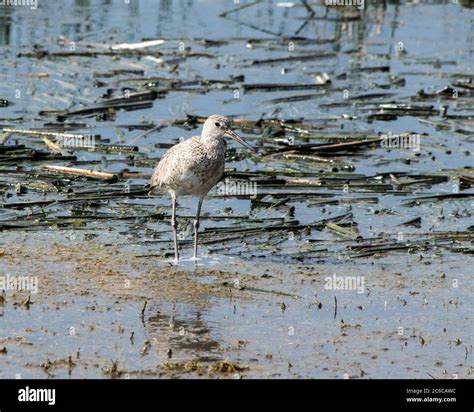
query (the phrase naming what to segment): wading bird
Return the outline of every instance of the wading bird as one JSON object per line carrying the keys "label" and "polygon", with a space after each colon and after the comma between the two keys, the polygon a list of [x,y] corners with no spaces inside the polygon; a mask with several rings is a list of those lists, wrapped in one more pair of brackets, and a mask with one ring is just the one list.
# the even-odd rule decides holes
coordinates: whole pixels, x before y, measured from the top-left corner
{"label": "wading bird", "polygon": [[195,136],[170,148],[161,159],[155,169],[150,181],[150,194],[154,194],[161,189],[167,190],[172,199],[172,214],[171,223],[173,234],[175,257],[176,263],[179,259],[176,213],[177,197],[191,195],[198,198],[196,217],[194,224],[194,249],[193,260],[197,259],[198,233],[201,207],[204,199],[209,190],[220,180],[224,173],[225,155],[225,146],[224,137],[229,137],[251,150],[256,150],[230,129],[230,119],[220,115],[211,115],[204,124],[201,136]]}

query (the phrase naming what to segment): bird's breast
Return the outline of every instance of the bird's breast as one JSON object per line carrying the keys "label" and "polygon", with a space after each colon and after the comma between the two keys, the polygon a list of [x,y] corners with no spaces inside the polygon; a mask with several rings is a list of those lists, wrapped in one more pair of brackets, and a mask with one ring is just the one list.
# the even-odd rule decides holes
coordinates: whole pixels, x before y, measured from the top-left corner
{"label": "bird's breast", "polygon": [[225,147],[222,140],[218,141],[204,141],[199,138],[193,138],[170,149],[160,162],[152,178],[152,183],[161,187],[172,191],[178,195],[189,195],[204,196],[220,179],[224,173],[225,155]]}
{"label": "bird's breast", "polygon": [[204,196],[221,178],[224,172],[224,165],[225,161],[224,157],[209,157],[207,156],[190,168],[184,168],[179,178],[173,181],[171,185],[178,195],[191,195]]}

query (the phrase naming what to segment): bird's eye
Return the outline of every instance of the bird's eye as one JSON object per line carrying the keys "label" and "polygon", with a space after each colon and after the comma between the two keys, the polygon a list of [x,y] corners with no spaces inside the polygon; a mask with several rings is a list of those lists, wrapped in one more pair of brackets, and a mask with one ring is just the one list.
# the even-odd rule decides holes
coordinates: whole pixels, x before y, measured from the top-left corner
{"label": "bird's eye", "polygon": [[215,125],[216,127],[220,127],[221,126],[220,123],[216,122]]}

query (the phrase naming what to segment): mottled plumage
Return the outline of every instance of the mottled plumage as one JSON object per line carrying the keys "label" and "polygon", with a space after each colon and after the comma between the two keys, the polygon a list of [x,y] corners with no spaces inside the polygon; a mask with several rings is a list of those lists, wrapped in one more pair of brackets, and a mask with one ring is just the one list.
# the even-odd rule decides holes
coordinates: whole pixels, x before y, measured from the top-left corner
{"label": "mottled plumage", "polygon": [[152,189],[162,188],[170,192],[174,192],[176,196],[190,195],[205,196],[214,185],[219,181],[222,176],[224,171],[225,155],[225,146],[223,140],[217,140],[206,141],[200,136],[195,136],[170,148],[162,158],[156,167],[151,179],[150,184]]}
{"label": "mottled plumage", "polygon": [[176,262],[179,258],[177,236],[176,207],[176,200],[177,196],[193,195],[198,197],[198,205],[194,227],[195,231],[194,244],[194,259],[198,258],[197,253],[199,218],[203,199],[212,187],[219,181],[223,174],[225,161],[225,147],[224,136],[230,137],[250,149],[255,150],[246,143],[236,134],[230,130],[230,120],[220,115],[213,115],[208,118],[204,124],[201,136],[195,136],[170,148],[162,158],[156,167],[150,181],[150,194],[156,194],[160,189],[168,191],[172,199],[172,225]]}

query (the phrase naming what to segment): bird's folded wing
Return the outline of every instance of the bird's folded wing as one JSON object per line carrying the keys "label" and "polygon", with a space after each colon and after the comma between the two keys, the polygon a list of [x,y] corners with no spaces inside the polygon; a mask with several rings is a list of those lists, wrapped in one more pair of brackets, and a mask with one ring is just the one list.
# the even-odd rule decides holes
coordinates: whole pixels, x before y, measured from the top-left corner
{"label": "bird's folded wing", "polygon": [[161,159],[155,169],[150,181],[151,188],[171,185],[176,182],[183,180],[195,168],[205,159],[205,154],[202,150],[197,137],[193,137],[169,149]]}

